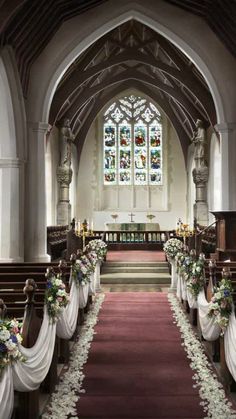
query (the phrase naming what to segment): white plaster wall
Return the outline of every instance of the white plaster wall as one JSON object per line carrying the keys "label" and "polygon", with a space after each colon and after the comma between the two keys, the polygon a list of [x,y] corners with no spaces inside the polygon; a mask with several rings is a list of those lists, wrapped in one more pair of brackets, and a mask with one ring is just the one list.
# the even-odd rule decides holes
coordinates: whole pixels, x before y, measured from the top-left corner
{"label": "white plaster wall", "polygon": [[57,211],[58,191],[58,187],[56,174],[58,165],[59,163],[59,159],[58,128],[54,126],[47,139],[46,150],[45,162],[46,166],[46,196],[47,218],[47,226],[57,225]]}
{"label": "white plaster wall", "polygon": [[78,176],[78,204],[77,219],[81,220],[85,218],[94,221],[94,228],[103,230],[105,222],[113,222],[111,214],[117,213],[118,217],[117,222],[128,222],[130,219],[128,215],[131,211],[135,214],[134,218],[136,222],[148,222],[147,214],[151,213],[155,215],[153,222],[158,222],[161,229],[170,229],[175,228],[177,219],[180,217],[184,220],[186,219],[186,176],[185,165],[181,147],[175,131],[167,119],[165,120],[166,130],[166,142],[164,148],[164,182],[163,186],[151,187],[148,194],[148,187],[144,186],[138,187],[116,187],[103,185],[102,167],[102,134],[101,125],[98,118],[92,125],[88,134],[82,151]]}
{"label": "white plaster wall", "polygon": [[[209,170],[208,193],[209,211],[217,211],[221,210],[221,161],[220,146],[220,142],[215,132],[212,132],[210,140],[210,153]],[[211,214],[209,214],[209,223],[213,222],[216,218]]]}

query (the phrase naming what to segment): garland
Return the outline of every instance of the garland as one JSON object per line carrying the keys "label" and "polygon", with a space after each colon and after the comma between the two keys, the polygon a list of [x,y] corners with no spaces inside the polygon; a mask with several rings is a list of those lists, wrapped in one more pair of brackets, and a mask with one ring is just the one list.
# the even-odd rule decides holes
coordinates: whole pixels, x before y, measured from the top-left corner
{"label": "garland", "polygon": [[6,319],[0,319],[0,377],[5,367],[18,360],[24,362],[25,359],[19,350],[19,345],[22,341],[22,337],[20,333],[20,326],[19,322],[15,319],[10,320]]}
{"label": "garland", "polygon": [[227,279],[223,278],[219,283],[217,287],[214,287],[214,294],[212,297],[209,305],[208,314],[209,317],[214,317],[214,323],[218,324],[222,330],[221,335],[223,335],[228,325],[230,316],[232,311],[233,300],[232,295],[232,290],[233,292],[231,281]]}
{"label": "garland", "polygon": [[98,314],[104,300],[104,294],[99,294],[96,298],[91,309],[88,314],[85,323],[82,327],[77,344],[75,345],[71,354],[70,363],[68,369],[61,378],[56,390],[52,395],[51,400],[45,412],[42,416],[42,419],[66,419],[70,414],[74,419],[78,419],[78,415],[76,405],[80,397],[80,393],[86,393],[82,388],[82,384],[84,379],[83,368],[87,361],[90,347],[95,333],[94,328],[98,321]]}
{"label": "garland", "polygon": [[96,253],[99,261],[103,261],[106,255],[107,251],[107,245],[103,240],[99,239],[94,239],[89,242],[86,247],[86,250],[90,252],[92,251]]}
{"label": "garland", "polygon": [[59,317],[62,311],[67,305],[69,301],[69,295],[66,291],[65,289],[65,285],[62,280],[60,275],[55,276],[57,275],[54,274],[54,276],[49,277],[47,281],[46,287],[45,298],[45,303],[47,307],[48,314],[50,318],[53,323],[58,320]]}
{"label": "garland", "polygon": [[190,273],[188,280],[187,287],[194,297],[196,300],[197,298],[199,293],[203,287],[205,282],[205,277],[204,268],[205,260],[204,256],[200,256],[198,260],[194,261],[191,266]]}
{"label": "garland", "polygon": [[179,239],[173,238],[171,238],[164,244],[163,249],[165,252],[168,259],[174,259],[177,253],[183,250],[183,244]]}
{"label": "garland", "polygon": [[220,384],[204,351],[204,347],[198,339],[193,331],[191,326],[186,317],[177,299],[173,294],[169,294],[168,297],[175,321],[174,322],[179,327],[183,341],[183,346],[190,361],[190,366],[195,373],[192,378],[195,382],[194,388],[199,388],[199,396],[203,401],[200,403],[203,407],[204,412],[207,414],[206,418],[219,419],[236,419],[236,411],[232,409],[232,404],[227,399],[222,384]]}

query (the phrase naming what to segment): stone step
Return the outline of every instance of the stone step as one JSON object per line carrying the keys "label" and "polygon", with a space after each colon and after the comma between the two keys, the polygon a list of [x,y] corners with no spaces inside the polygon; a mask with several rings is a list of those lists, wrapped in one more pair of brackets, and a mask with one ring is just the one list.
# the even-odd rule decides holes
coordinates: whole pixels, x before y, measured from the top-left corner
{"label": "stone step", "polygon": [[116,273],[110,274],[111,273],[103,274],[101,276],[101,284],[170,284],[171,282],[171,278],[169,274],[165,273],[133,273],[135,274],[127,273],[122,273],[118,272],[120,273]]}
{"label": "stone step", "polygon": [[107,266],[108,267],[114,267],[112,266],[119,267],[137,267],[135,266],[142,267],[142,266],[149,267],[168,267],[168,262],[163,261],[161,262],[140,262],[134,261],[132,262],[105,262],[103,263],[103,267]]}
{"label": "stone step", "polygon": [[159,267],[135,266],[112,266],[108,266],[106,265],[102,267],[102,273],[105,274],[109,274],[122,272],[125,273],[151,273],[169,273],[169,271],[168,266]]}

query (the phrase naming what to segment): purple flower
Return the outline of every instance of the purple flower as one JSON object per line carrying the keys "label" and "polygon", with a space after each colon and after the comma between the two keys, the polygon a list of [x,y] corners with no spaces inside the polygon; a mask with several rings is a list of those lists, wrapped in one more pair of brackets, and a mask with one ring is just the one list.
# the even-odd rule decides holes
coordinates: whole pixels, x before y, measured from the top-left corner
{"label": "purple flower", "polygon": [[230,296],[230,294],[229,290],[225,289],[224,292],[224,296],[226,297]]}
{"label": "purple flower", "polygon": [[48,281],[46,286],[48,287],[46,288],[52,288],[52,283],[49,281]]}
{"label": "purple flower", "polygon": [[5,344],[4,343],[0,343],[0,352],[7,352],[7,348]]}
{"label": "purple flower", "polygon": [[18,341],[16,336],[15,335],[11,335],[10,338],[12,341],[12,342],[16,344]]}

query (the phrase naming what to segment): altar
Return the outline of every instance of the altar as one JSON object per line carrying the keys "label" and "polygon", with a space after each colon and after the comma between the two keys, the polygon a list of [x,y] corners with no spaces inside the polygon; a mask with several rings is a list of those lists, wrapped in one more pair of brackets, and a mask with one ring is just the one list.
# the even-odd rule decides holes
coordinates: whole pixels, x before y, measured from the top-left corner
{"label": "altar", "polygon": [[158,223],[142,223],[130,222],[128,223],[105,223],[105,230],[108,231],[159,231],[160,229],[160,227]]}

